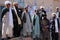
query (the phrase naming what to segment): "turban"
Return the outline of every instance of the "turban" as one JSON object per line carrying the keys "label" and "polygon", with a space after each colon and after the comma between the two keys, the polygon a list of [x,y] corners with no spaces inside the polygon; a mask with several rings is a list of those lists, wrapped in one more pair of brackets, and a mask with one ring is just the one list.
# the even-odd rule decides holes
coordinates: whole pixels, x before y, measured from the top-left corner
{"label": "turban", "polygon": [[40,6],[40,10],[42,8],[44,8],[44,6]]}
{"label": "turban", "polygon": [[10,4],[12,3],[9,1],[5,1],[5,5]]}
{"label": "turban", "polygon": [[58,8],[60,7],[56,7],[56,9]]}
{"label": "turban", "polygon": [[55,14],[56,16],[56,13],[52,13],[52,18]]}
{"label": "turban", "polygon": [[17,2],[13,2],[13,5],[18,4]]}

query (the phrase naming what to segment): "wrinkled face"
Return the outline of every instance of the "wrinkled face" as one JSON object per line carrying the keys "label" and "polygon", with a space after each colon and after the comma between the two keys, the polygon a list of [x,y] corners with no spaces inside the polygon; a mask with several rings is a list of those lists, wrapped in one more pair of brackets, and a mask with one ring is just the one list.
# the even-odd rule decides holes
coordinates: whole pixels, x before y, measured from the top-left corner
{"label": "wrinkled face", "polygon": [[10,8],[11,4],[7,4],[6,7],[9,8]]}

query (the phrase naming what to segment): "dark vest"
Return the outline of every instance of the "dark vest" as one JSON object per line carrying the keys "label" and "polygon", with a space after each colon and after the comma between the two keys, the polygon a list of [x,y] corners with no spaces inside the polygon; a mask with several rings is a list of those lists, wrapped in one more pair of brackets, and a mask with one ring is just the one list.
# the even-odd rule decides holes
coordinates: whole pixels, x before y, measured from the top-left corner
{"label": "dark vest", "polygon": [[[53,18],[51,23],[52,27],[51,29],[53,31],[51,32],[55,32],[55,20]],[[57,19],[58,25],[59,28],[59,19]]]}

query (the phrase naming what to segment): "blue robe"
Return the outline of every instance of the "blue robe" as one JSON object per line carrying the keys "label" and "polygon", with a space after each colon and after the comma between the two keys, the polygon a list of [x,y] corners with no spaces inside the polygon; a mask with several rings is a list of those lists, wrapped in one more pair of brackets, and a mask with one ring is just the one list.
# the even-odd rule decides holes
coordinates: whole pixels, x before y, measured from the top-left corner
{"label": "blue robe", "polygon": [[33,28],[33,38],[39,37],[38,38],[40,37],[40,29],[39,20],[39,16],[38,15],[34,15],[36,16],[34,17],[35,19],[35,23],[34,21],[35,24]]}

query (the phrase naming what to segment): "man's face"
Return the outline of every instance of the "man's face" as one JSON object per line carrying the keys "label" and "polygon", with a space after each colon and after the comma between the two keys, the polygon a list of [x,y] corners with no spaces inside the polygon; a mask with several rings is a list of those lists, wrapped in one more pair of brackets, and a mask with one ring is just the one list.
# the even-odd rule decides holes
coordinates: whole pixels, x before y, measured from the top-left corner
{"label": "man's face", "polygon": [[28,6],[26,9],[26,12],[28,12]]}
{"label": "man's face", "polygon": [[7,8],[11,8],[9,7],[12,5],[8,4],[6,6]]}
{"label": "man's face", "polygon": [[18,4],[13,5],[16,7],[18,7]]}
{"label": "man's face", "polygon": [[58,11],[56,12],[59,12],[59,8],[55,9]]}
{"label": "man's face", "polygon": [[48,18],[46,17],[48,16],[44,16],[44,19]]}
{"label": "man's face", "polygon": [[45,9],[43,8],[41,8],[41,11]]}
{"label": "man's face", "polygon": [[54,13],[53,18],[56,18],[56,15]]}

